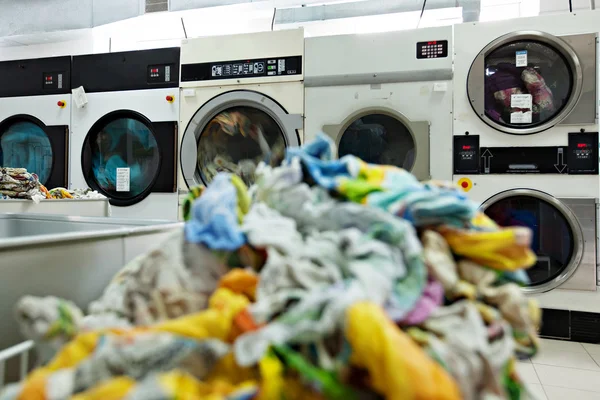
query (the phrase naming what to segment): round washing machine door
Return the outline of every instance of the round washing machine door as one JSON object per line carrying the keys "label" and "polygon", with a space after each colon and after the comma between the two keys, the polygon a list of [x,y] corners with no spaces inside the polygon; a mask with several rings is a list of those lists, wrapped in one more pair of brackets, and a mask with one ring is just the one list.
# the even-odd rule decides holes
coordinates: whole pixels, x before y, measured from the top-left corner
{"label": "round washing machine door", "polygon": [[271,98],[260,93],[252,91],[238,90],[222,94],[208,101],[195,113],[185,130],[180,150],[182,171],[188,188],[198,185],[208,185],[217,173],[222,172],[234,173],[241,177],[248,186],[253,183],[256,166],[262,161],[276,165],[284,156],[286,147],[300,145],[298,130],[302,129],[303,123],[302,116],[288,114],[284,108]]}
{"label": "round washing machine door", "polygon": [[541,132],[559,123],[567,117],[577,104],[582,93],[583,79],[582,67],[579,58],[571,46],[558,37],[546,33],[534,31],[513,32],[497,39],[484,48],[475,59],[469,71],[467,83],[468,98],[475,112],[485,123],[502,132],[521,135]]}
{"label": "round washing machine door", "polygon": [[530,228],[533,234],[532,249],[537,255],[537,263],[526,271],[530,279],[530,285],[524,288],[525,292],[539,293],[546,292],[559,286],[571,277],[581,263],[584,251],[584,238],[581,226],[572,210],[555,197],[540,191],[528,189],[515,189],[502,192],[490,198],[483,203],[482,208],[486,214],[501,226],[522,226]]}
{"label": "round washing machine door", "polygon": [[28,115],[17,115],[0,122],[0,167],[26,168],[28,172],[36,174],[42,184],[50,188],[67,186],[67,148],[68,126],[47,126],[36,118]]}
{"label": "round washing machine door", "polygon": [[[140,202],[152,192],[175,192],[175,173],[174,167],[176,134],[174,122],[153,123],[141,114],[126,109],[105,115],[94,124],[85,138],[81,158],[83,174],[88,185],[109,198],[111,204],[118,206],[129,206]],[[166,168],[171,164],[170,170]]]}
{"label": "round washing machine door", "polygon": [[323,131],[335,141],[338,149],[338,157],[353,155],[369,163],[376,164],[393,165],[410,171],[420,180],[430,179],[429,160],[429,123],[422,121],[411,121],[401,114],[389,109],[381,108],[373,108],[371,109],[363,109],[352,114],[339,124],[323,126]]}

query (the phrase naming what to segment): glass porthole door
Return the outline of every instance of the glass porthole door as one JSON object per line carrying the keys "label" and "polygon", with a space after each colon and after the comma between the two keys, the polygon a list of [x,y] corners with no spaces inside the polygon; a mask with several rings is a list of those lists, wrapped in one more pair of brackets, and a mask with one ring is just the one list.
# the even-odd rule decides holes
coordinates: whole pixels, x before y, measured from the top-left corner
{"label": "glass porthole door", "polygon": [[28,172],[36,174],[42,184],[50,188],[67,186],[67,168],[68,126],[47,126],[37,119],[30,116],[23,115],[12,117],[0,123],[0,167],[26,168]]}
{"label": "glass porthole door", "polygon": [[[174,144],[176,137],[172,131],[174,123],[153,123],[140,114],[129,111],[118,111],[107,115],[96,122],[90,130],[84,142],[81,162],[85,179],[89,186],[108,197],[112,205],[127,206],[140,202],[152,192],[159,191],[171,192],[175,191],[174,182]],[[165,186],[171,190],[159,190],[158,185]],[[166,167],[171,165],[170,172]]]}
{"label": "glass porthole door", "polygon": [[582,229],[576,217],[570,208],[555,198],[541,191],[526,189],[516,189],[500,193],[485,201],[482,207],[485,213],[501,226],[521,226],[528,227],[533,232],[532,249],[537,255],[537,263],[527,271],[530,281],[530,285],[524,289],[529,292],[544,292],[558,287],[573,275],[581,263],[584,251],[583,244],[584,237]]}
{"label": "glass porthole door", "polygon": [[353,155],[369,163],[375,164],[392,165],[408,170],[421,180],[429,179],[429,123],[424,121],[411,121],[402,115],[391,110],[375,108],[373,109],[364,109],[352,114],[339,124],[323,126],[323,131],[335,141],[338,151],[338,157]]}
{"label": "glass porthole door", "polygon": [[475,59],[469,71],[467,83],[468,98],[475,112],[485,123],[498,130],[510,134],[531,134],[543,131],[563,121],[573,110],[581,96],[583,84],[583,70],[578,56],[568,43],[560,38],[541,32],[530,31],[512,33],[497,39],[484,48]]}
{"label": "glass porthole door", "polygon": [[182,170],[188,187],[200,184],[207,186],[218,172],[227,172],[237,174],[248,186],[254,182],[256,166],[261,162],[276,164],[283,158],[287,147],[300,145],[298,130],[302,129],[302,117],[298,115],[290,115],[275,101],[259,93],[250,91],[232,91],[213,98],[198,110],[188,125],[184,134],[181,147],[181,158]]}

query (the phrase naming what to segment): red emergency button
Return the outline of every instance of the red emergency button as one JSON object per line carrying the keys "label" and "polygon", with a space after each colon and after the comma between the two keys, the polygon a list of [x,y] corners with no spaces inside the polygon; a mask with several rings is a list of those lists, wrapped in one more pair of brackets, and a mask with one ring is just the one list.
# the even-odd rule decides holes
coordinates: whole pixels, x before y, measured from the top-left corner
{"label": "red emergency button", "polygon": [[166,100],[170,103],[172,103],[174,100],[174,96],[168,95],[167,97],[166,95]]}
{"label": "red emergency button", "polygon": [[473,185],[472,181],[468,178],[465,177],[458,180],[458,184],[461,189],[466,192],[470,191],[472,189]]}
{"label": "red emergency button", "polygon": [[58,107],[63,108],[66,106],[66,102],[61,100],[62,101],[58,101],[57,103]]}

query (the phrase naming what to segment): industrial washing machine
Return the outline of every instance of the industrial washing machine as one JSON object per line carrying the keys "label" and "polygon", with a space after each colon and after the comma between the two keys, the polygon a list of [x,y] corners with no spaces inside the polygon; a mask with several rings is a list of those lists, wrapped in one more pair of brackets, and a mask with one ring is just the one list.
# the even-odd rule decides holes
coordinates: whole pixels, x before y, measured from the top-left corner
{"label": "industrial washing machine", "polygon": [[373,34],[358,34],[310,38],[306,38],[305,99],[305,137],[307,142],[322,130],[336,142],[339,157],[350,154],[372,163],[394,165],[409,170],[422,181],[430,178],[450,180],[452,176],[452,26]]}
{"label": "industrial washing machine", "polygon": [[41,183],[50,189],[56,187],[67,187],[69,170],[69,134],[71,97],[70,93],[71,71],[71,56],[50,58],[20,60],[0,62],[0,166],[25,168],[30,172],[37,174]]}
{"label": "industrial washing machine", "polygon": [[597,76],[599,12],[582,13],[519,19],[508,22],[470,23],[455,26],[455,87],[464,89],[454,91],[454,108],[453,179],[474,199],[482,203],[482,209],[501,225],[518,225],[530,227],[534,235],[532,246],[538,256],[537,264],[527,271],[532,283],[523,289],[539,300],[542,307],[547,309],[544,335],[585,341],[590,339],[589,318],[597,322],[596,332],[600,331],[600,315],[590,314],[600,312],[600,294],[597,289],[597,217],[599,191],[598,162],[598,81]]}
{"label": "industrial washing machine", "polygon": [[180,48],[175,48],[77,56],[73,57],[72,86],[74,90],[80,87],[84,88],[87,104],[72,108],[72,187],[87,185],[108,197],[112,206],[112,216],[123,218],[178,220],[177,160],[179,100],[178,96]]}
{"label": "industrial washing machine", "polygon": [[185,130],[181,138],[180,154],[181,162],[180,185],[184,194],[191,186],[207,185],[218,172],[225,171],[237,174],[248,184],[252,182],[256,165],[261,161],[274,162],[283,156],[286,147],[300,145],[303,131],[304,97],[303,74],[304,38],[302,29],[288,30],[183,40],[181,51],[181,102],[180,123]]}

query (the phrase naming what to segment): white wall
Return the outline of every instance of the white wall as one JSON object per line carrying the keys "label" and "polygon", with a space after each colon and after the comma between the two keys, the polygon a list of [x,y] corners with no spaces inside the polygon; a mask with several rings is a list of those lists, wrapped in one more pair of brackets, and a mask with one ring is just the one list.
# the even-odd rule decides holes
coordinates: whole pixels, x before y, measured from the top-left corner
{"label": "white wall", "polygon": [[[0,60],[121,51],[179,46],[186,33],[188,38],[217,35],[263,31],[272,30],[274,6],[285,6],[284,0],[272,0],[225,6],[174,12],[150,14],[89,29],[84,30],[25,36],[12,36],[8,38],[0,38]],[[276,25],[273,29],[304,27],[306,36],[319,36],[350,33],[364,33],[390,31],[462,23],[462,8],[426,10],[419,22],[419,12],[392,14],[311,22],[299,24]],[[481,20],[509,19],[563,10],[566,0],[481,0]],[[572,0],[577,9],[590,0]],[[182,18],[186,29],[185,34],[182,24]]]}
{"label": "white wall", "polygon": [[108,39],[98,37],[94,35],[93,29],[86,29],[84,30],[76,30],[65,32],[58,32],[47,34],[40,34],[17,36],[12,36],[9,38],[0,39],[0,61],[6,60],[21,59],[84,54],[106,52],[109,50],[109,43]]}

